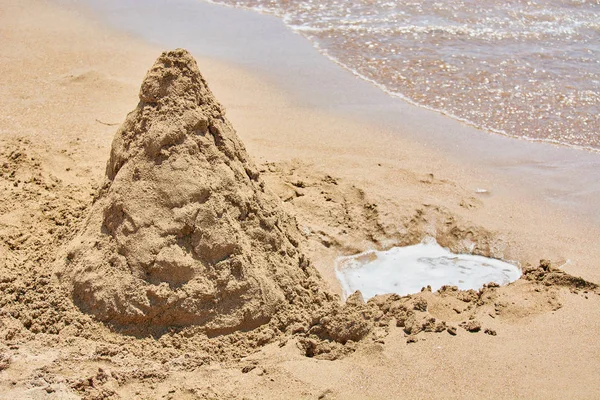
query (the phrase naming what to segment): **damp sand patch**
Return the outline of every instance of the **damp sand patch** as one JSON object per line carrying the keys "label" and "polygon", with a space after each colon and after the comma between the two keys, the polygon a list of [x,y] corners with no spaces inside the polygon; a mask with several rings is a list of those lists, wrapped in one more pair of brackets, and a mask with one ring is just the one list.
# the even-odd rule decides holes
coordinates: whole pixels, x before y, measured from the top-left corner
{"label": "damp sand patch", "polygon": [[513,263],[477,255],[465,254],[455,254],[433,241],[428,240],[415,245],[403,247],[395,247],[385,251],[367,251],[356,255],[340,257],[336,260],[336,275],[342,286],[344,299],[359,289],[366,300],[380,294],[395,293],[402,296],[420,292],[423,287],[430,286],[434,292],[445,285],[456,286],[462,290],[474,289],[478,290],[490,282],[505,285],[518,279],[521,275],[521,269]]}

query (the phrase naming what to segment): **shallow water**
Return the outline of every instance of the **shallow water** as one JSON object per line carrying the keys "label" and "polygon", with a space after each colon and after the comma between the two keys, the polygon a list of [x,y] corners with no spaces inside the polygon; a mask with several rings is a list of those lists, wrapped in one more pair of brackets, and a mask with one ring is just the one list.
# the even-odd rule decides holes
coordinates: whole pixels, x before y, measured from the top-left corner
{"label": "shallow water", "polygon": [[386,251],[369,251],[356,255],[338,258],[336,265],[336,275],[341,284],[345,297],[360,289],[365,300],[379,294],[393,293],[404,295],[420,292],[423,287],[430,286],[434,292],[445,285],[457,286],[461,290],[473,289],[477,290],[492,281],[503,286],[520,278],[522,272],[516,265],[500,260],[469,254],[454,254],[434,242],[429,242],[405,247],[396,247]]}
{"label": "shallow water", "polygon": [[358,75],[377,84],[385,90],[422,106],[440,111],[482,128],[511,136],[600,150],[600,1],[572,0],[516,0],[505,2],[490,0],[427,0],[415,2],[392,0],[361,0],[353,1],[327,0],[213,0],[214,3],[247,8],[280,16],[288,26],[310,39],[321,51]]}

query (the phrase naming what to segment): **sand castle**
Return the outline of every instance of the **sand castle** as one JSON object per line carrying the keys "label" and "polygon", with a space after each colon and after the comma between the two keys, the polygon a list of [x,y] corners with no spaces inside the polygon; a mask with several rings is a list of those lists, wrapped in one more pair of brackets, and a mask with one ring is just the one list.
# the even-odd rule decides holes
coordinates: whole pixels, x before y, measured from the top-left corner
{"label": "sand castle", "polygon": [[147,74],[141,87],[138,106],[129,115],[115,136],[106,170],[105,183],[96,198],[82,232],[71,245],[61,279],[70,287],[74,301],[84,312],[92,314],[99,320],[122,326],[176,326],[199,325],[216,334],[251,329],[265,323],[286,304],[297,302],[298,293],[315,296],[319,290],[306,292],[302,287],[306,281],[319,282],[318,275],[298,249],[300,237],[295,222],[282,211],[279,199],[264,188],[258,171],[199,71],[196,62],[187,51],[179,49],[162,54]]}

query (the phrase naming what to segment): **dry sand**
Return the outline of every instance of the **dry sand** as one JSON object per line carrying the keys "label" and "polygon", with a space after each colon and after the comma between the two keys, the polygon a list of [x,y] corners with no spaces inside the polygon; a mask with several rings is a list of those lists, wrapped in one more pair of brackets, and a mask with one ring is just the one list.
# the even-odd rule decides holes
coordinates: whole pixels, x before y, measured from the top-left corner
{"label": "dry sand", "polygon": [[[475,166],[459,163],[402,138],[402,129],[392,130],[300,105],[269,81],[216,60],[198,59],[199,68],[256,165],[257,177],[272,198],[282,218],[295,217],[300,236],[299,249],[322,276],[316,286],[305,285],[308,293],[325,289],[326,307],[313,315],[278,321],[246,332],[230,332],[231,327],[244,327],[234,307],[230,324],[218,321],[215,326],[226,326],[225,335],[216,335],[199,319],[193,327],[133,333],[118,325],[103,324],[93,310],[73,303],[69,284],[59,281],[54,272],[64,272],[69,251],[91,222],[106,190],[104,171],[117,129],[138,102],[139,86],[162,50],[109,30],[83,13],[38,0],[2,2],[0,116],[0,398],[433,398],[600,398],[600,295],[592,282],[600,282],[598,228],[515,189],[502,177],[486,176]],[[479,292],[426,292],[406,298],[385,296],[365,304],[355,297],[343,308],[334,299],[339,290],[332,266],[336,255],[417,242],[428,234],[452,249],[520,261],[525,277],[504,288],[488,287]],[[473,182],[484,182],[492,195],[477,195],[472,189]],[[152,324],[146,319],[126,319],[116,322]],[[556,270],[539,259],[548,259],[568,274]],[[268,308],[253,321],[273,314]],[[160,325],[173,323],[164,315]]]}

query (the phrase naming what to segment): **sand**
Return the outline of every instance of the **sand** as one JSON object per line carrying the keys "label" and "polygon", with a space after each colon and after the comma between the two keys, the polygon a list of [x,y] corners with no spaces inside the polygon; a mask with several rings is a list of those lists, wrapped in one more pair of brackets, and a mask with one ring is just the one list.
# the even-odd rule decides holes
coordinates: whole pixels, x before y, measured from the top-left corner
{"label": "sand", "polygon": [[[261,183],[257,169],[224,114],[223,108],[212,95],[193,58],[186,50],[179,50],[162,53],[141,84],[139,105],[127,118],[115,136],[107,165],[105,181],[94,202],[81,232],[72,242],[65,257],[59,257],[58,275],[70,289],[75,303],[83,311],[94,315],[99,320],[138,334],[174,327],[201,326],[212,336],[243,330],[250,331],[268,322],[287,304],[293,303],[298,288],[309,285],[317,274],[298,250],[300,237],[295,221],[283,212],[278,198]],[[313,297],[306,297],[307,304],[320,303],[318,289]]]}
{"label": "sand", "polygon": [[[199,321],[180,320],[187,327],[149,332],[124,332],[73,301],[69,285],[56,277],[73,241],[83,234],[102,198],[107,162],[117,130],[139,101],[139,88],[147,72],[163,50],[105,27],[88,13],[42,1],[3,2],[2,45],[0,115],[0,197],[0,398],[424,398],[490,397],[495,398],[597,398],[600,394],[597,378],[600,374],[600,297],[593,282],[600,282],[598,227],[510,185],[502,176],[486,175],[475,165],[462,163],[402,136],[402,127],[392,130],[320,108],[304,106],[271,81],[215,59],[197,58],[199,69],[226,113],[279,211],[297,220],[300,250],[319,273],[319,285],[334,296],[342,292],[335,278],[334,261],[337,256],[416,243],[428,234],[450,249],[519,261],[524,269],[523,278],[504,288],[488,287],[479,292],[461,292],[449,287],[439,293],[424,292],[407,298],[379,297],[366,304],[354,296],[344,308],[333,300],[312,320],[280,321],[276,329],[267,323],[253,329],[212,336]],[[491,194],[476,194],[473,187],[484,186]],[[173,325],[166,317],[161,326]]]}

